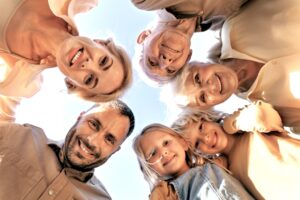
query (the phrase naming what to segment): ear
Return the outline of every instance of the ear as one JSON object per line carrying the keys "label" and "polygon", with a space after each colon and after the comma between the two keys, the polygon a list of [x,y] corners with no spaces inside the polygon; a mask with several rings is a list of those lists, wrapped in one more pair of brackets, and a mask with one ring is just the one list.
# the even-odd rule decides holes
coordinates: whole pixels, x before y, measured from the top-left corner
{"label": "ear", "polygon": [[146,30],[142,32],[138,35],[137,42],[139,44],[143,43],[146,38],[151,34],[151,30]]}
{"label": "ear", "polygon": [[67,77],[63,80],[65,80],[66,87],[67,87],[70,92],[71,92],[75,91],[77,87],[73,82],[72,80]]}

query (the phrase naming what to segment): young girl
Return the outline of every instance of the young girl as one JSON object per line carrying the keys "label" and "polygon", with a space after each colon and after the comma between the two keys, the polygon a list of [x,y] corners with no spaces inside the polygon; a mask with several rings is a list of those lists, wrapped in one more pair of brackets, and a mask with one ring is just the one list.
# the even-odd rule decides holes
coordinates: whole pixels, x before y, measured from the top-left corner
{"label": "young girl", "polygon": [[140,135],[136,136],[133,145],[134,150],[137,155],[140,166],[145,178],[148,182],[152,191],[149,199],[235,199],[253,199],[241,185],[239,182],[228,174],[222,169],[216,165],[209,163],[204,164],[203,160],[195,155],[185,138],[171,129],[161,124],[151,124],[143,129]]}
{"label": "young girl", "polygon": [[[174,129],[184,134],[189,138],[194,148],[202,153],[211,154],[221,153],[228,157],[228,168],[233,174],[251,193],[256,199],[298,199],[300,194],[298,189],[298,185],[300,178],[300,141],[287,136],[285,130],[279,127],[282,121],[278,121],[279,115],[270,105],[259,101],[258,103],[247,106],[225,119],[224,128],[222,126],[219,118],[202,112],[194,113],[187,113],[179,118],[173,125]],[[255,125],[250,132],[236,130],[240,129],[245,129],[249,131],[250,124]],[[257,116],[256,121],[250,119],[255,119],[249,114]],[[248,114],[248,118],[244,118],[245,114]],[[241,122],[241,118],[246,121]],[[224,130],[229,130],[229,134]],[[268,132],[268,134],[259,131]],[[233,135],[235,132],[239,133]]]}

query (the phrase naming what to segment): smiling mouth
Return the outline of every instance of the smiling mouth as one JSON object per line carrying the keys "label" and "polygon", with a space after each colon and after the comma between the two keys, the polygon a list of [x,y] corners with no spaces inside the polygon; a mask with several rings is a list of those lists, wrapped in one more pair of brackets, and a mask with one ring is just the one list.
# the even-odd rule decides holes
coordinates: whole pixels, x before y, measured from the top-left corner
{"label": "smiling mouth", "polygon": [[89,156],[93,156],[93,158],[95,154],[94,153],[88,146],[89,145],[85,144],[84,140],[83,142],[79,137],[78,139],[78,143],[79,147],[82,151],[83,152],[87,155]]}
{"label": "smiling mouth", "polygon": [[214,133],[213,136],[214,134],[213,140],[211,146],[211,148],[215,148],[217,143],[217,134],[215,131]]}
{"label": "smiling mouth", "polygon": [[175,155],[174,155],[162,164],[164,165],[162,166],[165,166],[169,164],[175,159]]}
{"label": "smiling mouth", "polygon": [[78,60],[82,54],[84,49],[85,48],[82,48],[78,49],[78,50],[73,56],[70,60],[70,64],[69,62],[70,66],[71,66],[78,61]]}
{"label": "smiling mouth", "polygon": [[223,92],[223,86],[222,88],[223,84],[221,77],[217,74],[215,74],[215,75],[217,79],[217,84],[219,89],[219,93],[222,94]]}

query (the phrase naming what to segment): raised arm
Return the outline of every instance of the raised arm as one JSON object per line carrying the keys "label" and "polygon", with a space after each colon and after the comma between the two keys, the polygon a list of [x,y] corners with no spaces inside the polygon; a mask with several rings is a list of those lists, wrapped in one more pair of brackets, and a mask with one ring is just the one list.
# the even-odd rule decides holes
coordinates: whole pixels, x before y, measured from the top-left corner
{"label": "raised arm", "polygon": [[284,133],[287,132],[283,128],[281,118],[276,110],[269,104],[260,100],[252,103],[235,112],[224,119],[223,127],[226,132],[230,134],[233,134],[239,131],[254,132],[252,131],[267,133],[272,131],[276,131]]}

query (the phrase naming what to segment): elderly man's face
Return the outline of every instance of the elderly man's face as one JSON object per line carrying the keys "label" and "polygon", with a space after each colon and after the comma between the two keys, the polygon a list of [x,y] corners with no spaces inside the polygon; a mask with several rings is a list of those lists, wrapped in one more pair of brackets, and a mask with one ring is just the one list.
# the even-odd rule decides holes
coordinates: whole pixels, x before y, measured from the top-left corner
{"label": "elderly man's face", "polygon": [[72,166],[77,168],[84,169],[91,169],[101,164],[107,160],[113,153],[120,149],[120,146],[125,139],[130,126],[128,117],[122,115],[116,110],[108,108],[104,110],[100,108],[95,108],[90,112],[82,117],[77,124],[68,134],[65,145],[65,157]]}
{"label": "elderly man's face", "polygon": [[150,31],[145,31],[140,34],[138,41],[138,43],[143,43],[144,48],[143,51],[144,51],[143,56],[140,61],[141,66],[146,70],[148,75],[154,76],[165,77],[174,77],[177,72],[187,63],[191,55],[190,44],[191,39],[189,35],[175,28],[171,27],[165,27],[167,28]]}

